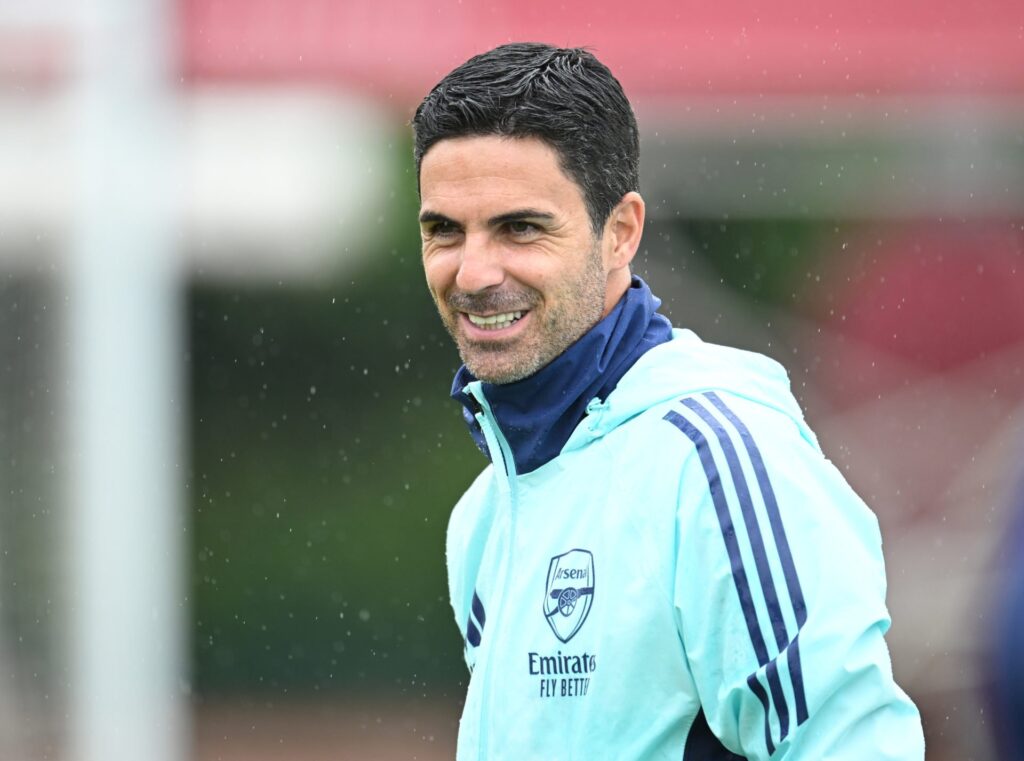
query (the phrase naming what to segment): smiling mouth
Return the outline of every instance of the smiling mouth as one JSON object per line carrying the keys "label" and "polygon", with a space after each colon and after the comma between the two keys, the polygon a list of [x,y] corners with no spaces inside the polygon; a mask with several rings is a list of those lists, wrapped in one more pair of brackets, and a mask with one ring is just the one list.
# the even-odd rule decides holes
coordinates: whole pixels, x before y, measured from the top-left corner
{"label": "smiling mouth", "polygon": [[473,325],[483,330],[501,330],[510,327],[527,313],[527,311],[514,311],[485,316],[477,315],[466,312],[466,316]]}

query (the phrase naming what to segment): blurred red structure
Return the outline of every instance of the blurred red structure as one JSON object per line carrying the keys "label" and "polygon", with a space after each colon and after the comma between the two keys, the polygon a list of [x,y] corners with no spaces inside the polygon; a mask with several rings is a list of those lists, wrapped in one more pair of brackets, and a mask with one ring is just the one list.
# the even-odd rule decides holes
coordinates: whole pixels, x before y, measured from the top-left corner
{"label": "blurred red structure", "polygon": [[522,39],[591,47],[618,74],[631,95],[817,93],[874,95],[907,92],[1009,94],[1024,91],[1024,6],[1015,0],[979,0],[970,4],[948,0],[861,0],[812,5],[801,0],[781,0],[755,9],[747,4],[655,1],[642,4],[605,4],[575,0],[555,4],[534,0],[498,0],[484,4],[445,0],[427,4],[400,1],[340,2],[333,0],[181,0],[182,68],[187,80],[331,80],[407,106],[452,67],[472,55],[504,42]]}
{"label": "blurred red structure", "polygon": [[826,358],[822,376],[831,400],[842,408],[886,394],[911,379],[954,373],[962,378],[976,377],[979,383],[988,383],[1006,403],[1024,399],[1024,377],[1019,362],[1024,340],[1024,231],[1013,222],[981,221],[971,223],[934,220],[866,234],[830,259],[830,280],[845,286],[818,307],[829,334],[818,349]]}

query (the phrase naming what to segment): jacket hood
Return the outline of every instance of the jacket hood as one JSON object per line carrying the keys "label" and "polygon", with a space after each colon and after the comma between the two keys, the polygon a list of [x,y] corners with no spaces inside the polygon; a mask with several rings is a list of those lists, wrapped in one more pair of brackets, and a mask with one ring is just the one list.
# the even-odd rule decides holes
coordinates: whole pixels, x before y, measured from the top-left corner
{"label": "jacket hood", "polygon": [[691,330],[675,329],[671,340],[649,350],[638,360],[603,402],[589,406],[587,420],[577,428],[566,444],[564,450],[578,448],[608,432],[651,407],[705,391],[724,391],[775,409],[789,417],[799,426],[803,436],[817,446],[817,440],[805,421],[799,405],[791,392],[787,372],[777,361],[758,353],[704,342]]}

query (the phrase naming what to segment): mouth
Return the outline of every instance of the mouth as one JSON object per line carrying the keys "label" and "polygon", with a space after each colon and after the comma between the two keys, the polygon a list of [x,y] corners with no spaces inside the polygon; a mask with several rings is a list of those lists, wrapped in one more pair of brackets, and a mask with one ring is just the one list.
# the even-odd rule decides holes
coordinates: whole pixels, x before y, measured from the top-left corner
{"label": "mouth", "polygon": [[529,320],[530,310],[518,310],[486,315],[460,311],[460,321],[463,327],[464,335],[471,340],[487,343],[500,339],[504,340],[512,338],[518,335]]}
{"label": "mouth", "polygon": [[528,312],[524,311],[514,311],[489,315],[479,315],[466,312],[463,313],[471,324],[484,331],[497,331],[506,329],[510,327],[522,318]]}

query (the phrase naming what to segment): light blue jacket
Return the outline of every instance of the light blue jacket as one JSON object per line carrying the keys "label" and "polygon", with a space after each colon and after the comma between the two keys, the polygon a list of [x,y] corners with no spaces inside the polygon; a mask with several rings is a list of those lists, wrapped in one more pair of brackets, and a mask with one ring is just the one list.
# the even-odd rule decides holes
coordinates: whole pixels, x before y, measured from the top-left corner
{"label": "light blue jacket", "polygon": [[450,520],[447,548],[451,602],[463,636],[471,675],[458,740],[458,759],[615,759],[845,761],[921,761],[924,752],[919,712],[893,680],[884,635],[891,623],[884,602],[886,584],[877,520],[822,453],[791,392],[784,369],[761,355],[704,343],[688,331],[675,330],[672,339],[643,353],[604,401],[595,399],[557,456],[529,473],[517,474],[507,439],[496,422],[482,384],[473,380],[463,390],[478,402],[476,417],[493,460],[457,504]]}

